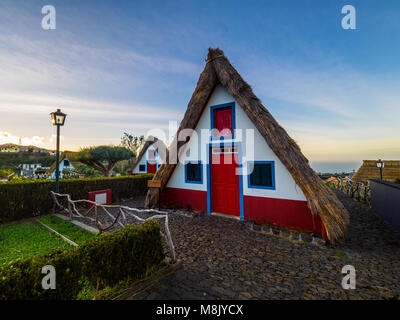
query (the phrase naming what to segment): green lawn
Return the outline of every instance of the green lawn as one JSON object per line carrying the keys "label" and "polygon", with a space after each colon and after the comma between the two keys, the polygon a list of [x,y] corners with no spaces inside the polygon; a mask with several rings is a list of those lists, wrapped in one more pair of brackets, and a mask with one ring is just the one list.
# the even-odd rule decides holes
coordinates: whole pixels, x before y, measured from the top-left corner
{"label": "green lawn", "polygon": [[[66,242],[60,237],[38,223],[34,222],[31,222],[22,224],[12,223],[0,226],[0,265],[19,258],[25,258],[30,256],[41,255],[49,252],[55,249],[67,249],[72,246]],[[58,232],[62,234],[71,240],[79,244],[91,238],[95,235],[85,231],[69,222],[53,216],[43,216],[40,220]]]}
{"label": "green lawn", "polygon": [[40,217],[40,221],[44,223],[59,233],[78,244],[80,244],[90,239],[96,235],[86,231],[78,227],[70,222],[51,215]]}

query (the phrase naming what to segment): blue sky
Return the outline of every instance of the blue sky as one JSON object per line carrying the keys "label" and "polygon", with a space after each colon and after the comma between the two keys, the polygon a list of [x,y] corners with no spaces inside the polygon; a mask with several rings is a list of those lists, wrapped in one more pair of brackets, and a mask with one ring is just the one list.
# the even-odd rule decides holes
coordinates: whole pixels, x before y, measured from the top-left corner
{"label": "blue sky", "polygon": [[[0,144],[21,137],[25,143],[32,142],[50,149],[54,144],[54,132],[48,114],[59,106],[68,114],[67,123],[62,130],[62,145],[71,151],[87,145],[118,144],[124,131],[139,135],[151,128],[168,129],[168,120],[181,120],[204,64],[208,47],[220,47],[272,114],[298,143],[310,161],[357,161],[377,158],[400,159],[400,62],[400,2],[371,0],[329,1],[147,1],[16,1],[0,0]],[[42,30],[41,25],[41,8],[48,3],[56,8],[57,30]],[[356,7],[357,30],[344,30],[341,26],[341,9],[346,3]]]}

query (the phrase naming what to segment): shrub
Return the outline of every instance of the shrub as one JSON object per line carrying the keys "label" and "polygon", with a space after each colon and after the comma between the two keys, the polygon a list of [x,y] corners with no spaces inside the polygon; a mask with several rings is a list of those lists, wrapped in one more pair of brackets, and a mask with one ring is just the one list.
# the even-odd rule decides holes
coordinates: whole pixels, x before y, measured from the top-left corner
{"label": "shrub", "polygon": [[[0,223],[38,215],[50,213],[53,205],[53,201],[50,194],[50,190],[54,190],[55,184],[54,180],[27,180],[29,181],[9,182],[0,183]],[[97,190],[112,189],[112,202],[143,195],[147,192],[147,180],[152,179],[153,175],[149,174],[125,177],[72,179],[64,179],[60,180],[60,193],[65,194],[70,194],[73,200],[82,199],[87,199],[88,192]]]}
{"label": "shrub", "polygon": [[395,181],[395,183],[400,184],[400,178],[397,178]]}
{"label": "shrub", "polygon": [[[30,299],[73,299],[89,297],[94,288],[99,290],[115,285],[124,280],[136,280],[142,278],[162,262],[164,258],[163,247],[158,222],[150,221],[139,227],[132,225],[109,234],[103,234],[90,240],[81,246],[72,248],[65,251],[55,251],[49,254],[15,261],[0,267],[0,300]],[[55,267],[56,273],[56,289],[44,290],[41,285],[42,280],[45,275],[41,273],[42,267],[46,265],[51,265]]]}

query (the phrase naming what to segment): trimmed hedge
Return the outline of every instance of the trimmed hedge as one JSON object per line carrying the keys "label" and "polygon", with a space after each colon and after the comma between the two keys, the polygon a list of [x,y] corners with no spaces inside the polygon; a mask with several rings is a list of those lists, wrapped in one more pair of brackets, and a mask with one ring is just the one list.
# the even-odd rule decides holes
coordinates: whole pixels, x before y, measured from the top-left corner
{"label": "trimmed hedge", "polygon": [[[138,227],[131,225],[109,234],[103,234],[92,239],[78,247],[74,247],[65,251],[58,250],[46,255],[11,262],[0,267],[0,300],[16,300],[49,299],[71,300],[77,298],[90,288],[100,290],[104,288],[116,285],[121,281],[126,280],[130,281],[140,279],[147,275],[150,271],[159,265],[164,259],[162,240],[160,234],[159,224],[155,221],[150,221]],[[56,289],[43,290],[41,283],[44,276],[41,272],[44,265],[51,265],[55,267],[56,273]]]}
{"label": "trimmed hedge", "polygon": [[[55,180],[41,180],[30,180],[23,182],[0,182],[0,223],[50,213],[53,203],[50,193],[55,187]],[[65,179],[60,180],[60,193],[65,194],[70,194],[73,200],[82,199],[87,199],[88,192],[106,189],[112,189],[112,202],[143,195],[147,192],[147,181],[153,178],[153,174],[144,174],[135,176],[105,178]]]}

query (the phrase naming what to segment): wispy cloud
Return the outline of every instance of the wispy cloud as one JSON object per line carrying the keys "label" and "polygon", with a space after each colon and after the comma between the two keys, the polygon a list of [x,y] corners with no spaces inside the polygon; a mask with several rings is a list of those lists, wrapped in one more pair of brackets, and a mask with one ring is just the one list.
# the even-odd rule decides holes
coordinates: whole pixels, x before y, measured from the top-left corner
{"label": "wispy cloud", "polygon": [[52,42],[33,40],[13,34],[0,34],[0,57],[0,66],[2,70],[1,87],[18,87],[47,85],[51,87],[66,87],[84,83],[95,85],[101,83],[105,84],[117,81],[122,84],[129,82],[130,87],[142,84],[148,73],[157,72],[176,74],[193,74],[198,70],[198,66],[176,58],[147,56],[138,52],[104,47],[93,47],[73,42],[67,42],[56,39]]}
{"label": "wispy cloud", "polygon": [[[400,93],[397,89],[400,84],[394,80],[390,81],[381,76],[372,77],[368,74],[340,65],[322,70],[318,70],[313,66],[306,65],[300,66],[277,60],[273,60],[258,64],[256,68],[247,70],[248,77],[255,83],[254,90],[258,95],[262,96],[265,104],[291,135],[301,145],[303,152],[312,160],[340,160],[344,159],[355,160],[381,157],[385,155],[392,158],[400,158],[400,128],[398,121],[400,114],[399,102],[400,98]],[[268,106],[269,99],[277,102],[284,107]]]}
{"label": "wispy cloud", "polygon": [[53,111],[57,107],[61,107],[66,113],[70,112],[78,119],[90,118],[91,120],[98,119],[108,119],[106,120],[119,119],[129,121],[129,119],[141,120],[146,119],[152,119],[153,121],[168,120],[176,120],[181,118],[182,114],[173,110],[169,110],[160,106],[133,105],[123,103],[92,100],[86,98],[62,96],[27,94],[14,94],[0,93],[0,107],[2,112],[6,112],[21,113],[29,115],[41,115],[48,114]]}
{"label": "wispy cloud", "polygon": [[384,78],[357,71],[348,66],[338,65],[334,67],[330,66],[325,69],[318,69],[314,66],[306,65],[300,66],[293,63],[273,59],[266,61],[258,61],[257,65],[247,71],[255,86],[256,91],[261,92],[263,96],[301,105],[316,110],[322,110],[350,119],[371,119],[371,113],[376,113],[378,108],[381,114],[385,114],[394,112],[400,116],[400,109],[398,105],[400,94],[398,90],[399,82],[393,81],[389,82]]}

